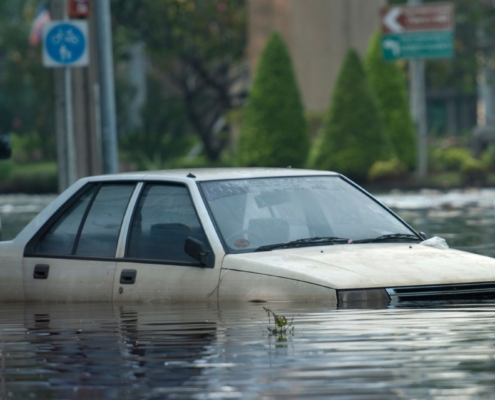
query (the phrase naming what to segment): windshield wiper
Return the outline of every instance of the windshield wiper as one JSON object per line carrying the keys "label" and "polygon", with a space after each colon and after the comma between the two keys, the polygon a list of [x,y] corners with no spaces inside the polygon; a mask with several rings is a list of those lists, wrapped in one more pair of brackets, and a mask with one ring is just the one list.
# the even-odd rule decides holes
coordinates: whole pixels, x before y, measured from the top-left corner
{"label": "windshield wiper", "polygon": [[339,243],[348,243],[349,239],[348,238],[334,237],[314,237],[308,238],[299,239],[292,241],[288,242],[265,245],[261,246],[254,250],[255,252],[260,251],[267,251],[275,249],[296,247],[305,246],[309,244]]}
{"label": "windshield wiper", "polygon": [[424,240],[422,239],[416,235],[412,234],[395,233],[393,234],[388,234],[384,235],[374,238],[358,240],[354,240],[353,243],[359,244],[360,243],[370,243],[384,241],[392,241],[396,240],[401,241],[401,240],[416,241],[420,241]]}

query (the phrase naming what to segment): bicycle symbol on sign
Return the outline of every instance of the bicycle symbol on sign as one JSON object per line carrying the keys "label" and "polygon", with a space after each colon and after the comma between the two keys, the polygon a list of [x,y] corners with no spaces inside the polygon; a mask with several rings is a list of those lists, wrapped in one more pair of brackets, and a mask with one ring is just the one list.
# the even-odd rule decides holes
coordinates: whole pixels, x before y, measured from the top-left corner
{"label": "bicycle symbol on sign", "polygon": [[56,34],[52,36],[51,40],[52,40],[53,44],[57,45],[64,42],[69,44],[76,45],[79,43],[79,39],[74,33],[72,30],[73,29],[69,29],[64,33],[63,29],[59,29]]}

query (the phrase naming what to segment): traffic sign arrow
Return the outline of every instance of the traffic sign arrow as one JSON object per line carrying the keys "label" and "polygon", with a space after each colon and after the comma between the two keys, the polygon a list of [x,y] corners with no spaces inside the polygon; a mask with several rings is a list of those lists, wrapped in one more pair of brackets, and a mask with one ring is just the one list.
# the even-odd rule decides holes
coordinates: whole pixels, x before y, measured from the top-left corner
{"label": "traffic sign arrow", "polygon": [[385,7],[380,10],[382,32],[388,34],[427,31],[444,31],[453,29],[453,7],[451,3],[430,3],[432,4],[412,5],[403,5],[399,6]]}
{"label": "traffic sign arrow", "polygon": [[386,14],[383,19],[383,25],[387,28],[389,32],[396,33],[402,32],[403,30],[403,26],[399,23],[398,19],[401,15],[401,11],[400,7],[392,7],[394,8],[390,8]]}

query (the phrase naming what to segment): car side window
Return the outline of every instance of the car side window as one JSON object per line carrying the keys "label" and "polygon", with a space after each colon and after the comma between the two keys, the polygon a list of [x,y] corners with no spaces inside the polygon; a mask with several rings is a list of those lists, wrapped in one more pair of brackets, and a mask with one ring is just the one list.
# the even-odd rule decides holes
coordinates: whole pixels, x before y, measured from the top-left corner
{"label": "car side window", "polygon": [[[33,253],[38,254],[59,256],[68,255],[87,257],[115,257],[116,249],[121,226],[126,208],[136,184],[110,184],[93,185],[87,190],[55,221],[47,232],[35,243]],[[28,249],[33,248],[28,244]]]}
{"label": "car side window", "polygon": [[37,241],[33,252],[37,254],[64,255],[71,255],[73,251],[74,245],[78,230],[87,208],[95,194],[97,187],[93,184],[90,189],[85,191],[55,222],[47,232]]}
{"label": "car side window", "polygon": [[156,260],[173,263],[198,263],[184,252],[184,247],[187,237],[192,237],[202,241],[208,246],[207,240],[197,215],[187,188],[183,186],[159,184],[150,184],[145,186],[132,220],[126,255],[126,258]]}
{"label": "car side window", "polygon": [[116,250],[120,229],[127,206],[134,189],[134,185],[119,185],[105,185],[100,188],[90,209],[84,222],[76,248],[75,255],[81,256],[102,257],[114,257]]}

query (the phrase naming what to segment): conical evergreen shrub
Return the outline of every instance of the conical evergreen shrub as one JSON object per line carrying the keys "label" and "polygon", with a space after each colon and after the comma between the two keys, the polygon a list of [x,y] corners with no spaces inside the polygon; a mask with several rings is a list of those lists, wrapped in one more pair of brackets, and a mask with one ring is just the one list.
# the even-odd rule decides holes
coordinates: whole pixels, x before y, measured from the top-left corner
{"label": "conical evergreen shrub", "polygon": [[358,53],[353,49],[349,49],[340,71],[335,85],[331,102],[323,127],[320,138],[316,141],[311,166],[318,169],[331,170],[342,173],[355,180],[360,181],[366,180],[370,168],[376,161],[392,159],[394,155],[393,149],[385,133],[374,96],[371,91],[361,62]]}
{"label": "conical evergreen shrub", "polygon": [[244,112],[238,148],[238,164],[244,166],[283,167],[299,167],[305,164],[309,148],[309,138],[303,108],[290,57],[282,38],[278,33],[273,33],[270,37],[262,53]]}
{"label": "conical evergreen shrub", "polygon": [[372,90],[375,95],[380,113],[384,124],[385,130],[395,150],[397,156],[399,160],[406,164],[409,170],[415,169],[417,161],[417,143],[414,124],[410,113],[406,87],[404,77],[402,72],[396,63],[383,60],[381,49],[381,33],[377,32],[372,38],[365,62],[365,70]]}

